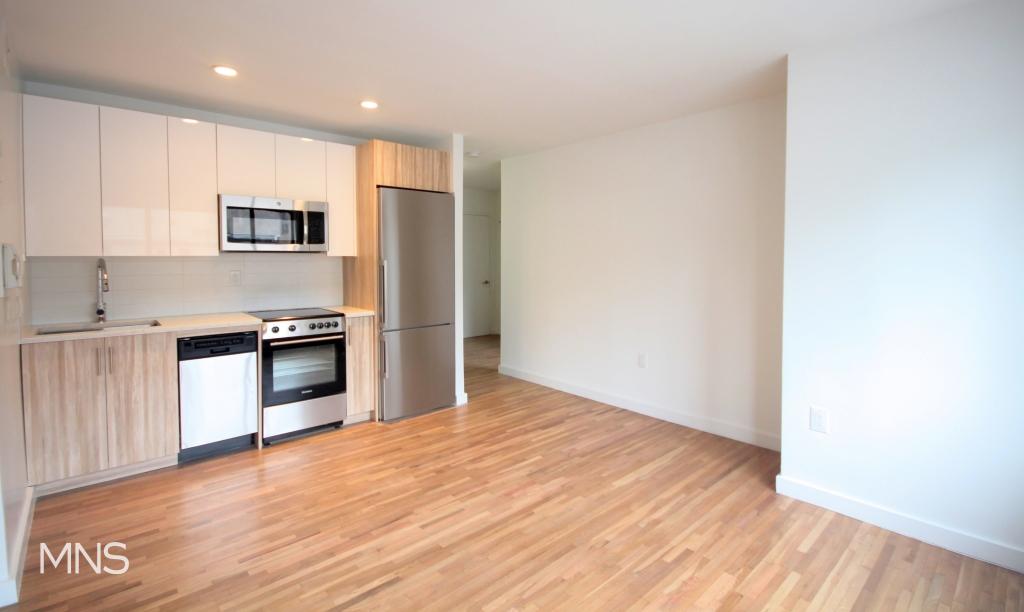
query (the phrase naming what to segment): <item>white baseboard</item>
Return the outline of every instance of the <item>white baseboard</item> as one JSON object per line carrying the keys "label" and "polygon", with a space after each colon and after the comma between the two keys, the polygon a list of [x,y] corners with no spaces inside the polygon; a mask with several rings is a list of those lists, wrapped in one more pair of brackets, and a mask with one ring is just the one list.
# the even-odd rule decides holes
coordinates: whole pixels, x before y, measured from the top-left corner
{"label": "white baseboard", "polygon": [[10,569],[10,576],[0,581],[0,607],[16,603],[18,599],[27,551],[35,502],[34,491],[32,487],[26,487],[25,498],[22,505],[21,515],[18,520],[17,531],[12,542],[12,550],[16,551],[17,559],[14,567]]}
{"label": "white baseboard", "polygon": [[498,371],[502,374],[517,378],[604,403],[662,420],[769,449],[778,451],[780,447],[780,440],[778,435],[749,428],[709,417],[680,412],[609,394],[501,364]]}
{"label": "white baseboard", "polygon": [[776,491],[780,494],[823,507],[836,512],[933,545],[1018,572],[1024,573],[1024,549],[932,522],[863,500],[825,489],[811,483],[780,475],[776,479]]}

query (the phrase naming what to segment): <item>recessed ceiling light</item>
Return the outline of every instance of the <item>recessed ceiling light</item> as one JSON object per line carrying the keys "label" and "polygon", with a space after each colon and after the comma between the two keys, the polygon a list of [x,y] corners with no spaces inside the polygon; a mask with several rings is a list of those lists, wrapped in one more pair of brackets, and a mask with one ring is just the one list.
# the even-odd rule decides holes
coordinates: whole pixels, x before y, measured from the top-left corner
{"label": "recessed ceiling light", "polygon": [[238,72],[237,70],[231,67],[222,65],[218,65],[213,67],[214,72],[222,76],[229,77],[233,77],[237,76]]}
{"label": "recessed ceiling light", "polygon": [[301,140],[305,142],[313,142],[313,139],[306,137],[302,137]]}
{"label": "recessed ceiling light", "polygon": [[372,110],[376,109],[380,106],[376,101],[370,100],[363,100],[360,104],[361,107],[365,109]]}
{"label": "recessed ceiling light", "polygon": [[480,152],[475,150],[466,153],[466,156],[472,158],[477,158],[480,156]]}
{"label": "recessed ceiling light", "polygon": [[182,121],[183,122],[187,124],[197,124],[198,120],[190,118],[183,118]]}

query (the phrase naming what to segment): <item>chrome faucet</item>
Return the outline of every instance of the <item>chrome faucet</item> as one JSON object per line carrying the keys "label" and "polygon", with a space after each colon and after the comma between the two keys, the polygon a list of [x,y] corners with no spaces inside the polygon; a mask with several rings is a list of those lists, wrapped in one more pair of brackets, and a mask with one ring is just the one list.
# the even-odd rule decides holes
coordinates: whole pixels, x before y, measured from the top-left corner
{"label": "chrome faucet", "polygon": [[99,322],[102,323],[106,321],[106,307],[103,296],[104,293],[109,292],[109,277],[106,265],[105,259],[99,258],[97,266],[97,308],[96,312]]}

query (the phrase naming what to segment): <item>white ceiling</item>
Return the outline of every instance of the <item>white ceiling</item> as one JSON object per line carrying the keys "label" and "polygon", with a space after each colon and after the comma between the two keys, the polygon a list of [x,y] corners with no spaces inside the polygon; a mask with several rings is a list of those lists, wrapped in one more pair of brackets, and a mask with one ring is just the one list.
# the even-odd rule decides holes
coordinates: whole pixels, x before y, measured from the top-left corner
{"label": "white ceiling", "polygon": [[[965,3],[969,0],[420,0],[8,0],[10,42],[24,78],[149,99],[363,137],[374,136],[425,145],[455,131],[466,134],[466,151],[480,151],[480,158],[466,160],[467,185],[498,188],[497,160],[784,90],[786,52],[879,28]],[[241,76],[229,81],[210,72],[213,63],[237,67]],[[382,108],[372,113],[358,108],[361,98],[379,99]]]}

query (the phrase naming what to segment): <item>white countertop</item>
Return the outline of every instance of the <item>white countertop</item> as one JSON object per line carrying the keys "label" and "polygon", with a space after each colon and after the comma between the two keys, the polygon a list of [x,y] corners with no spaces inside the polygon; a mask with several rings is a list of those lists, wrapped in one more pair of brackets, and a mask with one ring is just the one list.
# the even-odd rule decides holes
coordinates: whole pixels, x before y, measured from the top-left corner
{"label": "white countertop", "polygon": [[[231,331],[260,331],[262,323],[260,319],[244,313],[230,313],[204,314],[178,316],[158,317],[151,319],[160,322],[157,326],[124,328],[112,327],[104,330],[61,333],[39,334],[40,329],[62,326],[73,327],[76,323],[57,324],[38,326],[27,326],[23,328],[20,343],[27,344],[121,336],[160,333],[193,334],[198,332],[225,333]],[[349,317],[358,317],[373,316],[374,312],[370,310],[346,306],[329,306],[325,309],[334,311]],[[92,322],[79,323],[86,326]]]}
{"label": "white countertop", "polygon": [[23,327],[20,343],[27,344],[146,334],[163,333],[171,333],[186,334],[209,330],[214,333],[233,331],[258,331],[262,324],[261,320],[243,313],[221,313],[154,318],[160,325],[145,327],[120,328],[116,327],[94,331],[42,334],[38,334],[39,330],[59,326],[73,326],[75,323],[34,326]]}
{"label": "white countertop", "polygon": [[348,317],[358,317],[373,316],[374,312],[371,310],[347,306],[329,306],[325,309],[340,313]]}

